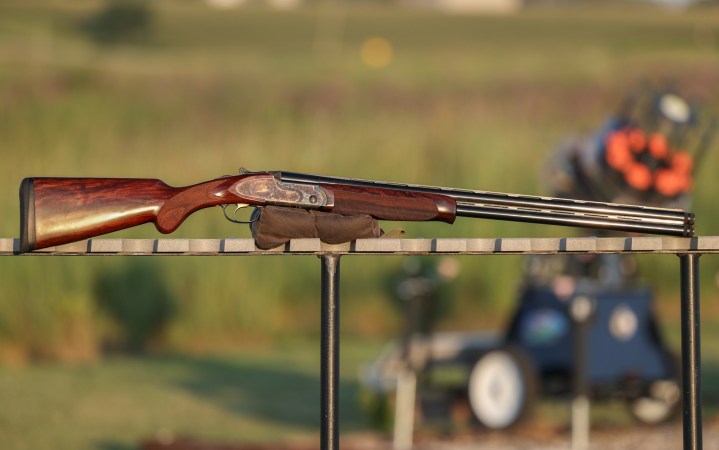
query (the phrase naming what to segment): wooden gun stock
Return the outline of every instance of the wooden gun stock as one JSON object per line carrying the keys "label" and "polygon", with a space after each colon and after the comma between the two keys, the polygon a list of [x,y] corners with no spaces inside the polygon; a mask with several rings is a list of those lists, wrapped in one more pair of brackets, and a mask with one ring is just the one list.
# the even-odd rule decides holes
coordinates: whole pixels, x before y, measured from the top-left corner
{"label": "wooden gun stock", "polygon": [[20,189],[21,219],[21,251],[25,252],[81,240],[146,223],[153,222],[161,233],[171,233],[193,212],[206,207],[239,200],[237,196],[230,198],[213,195],[219,185],[228,184],[228,179],[220,179],[184,188],[174,188],[157,179],[67,178],[27,178],[22,181]]}

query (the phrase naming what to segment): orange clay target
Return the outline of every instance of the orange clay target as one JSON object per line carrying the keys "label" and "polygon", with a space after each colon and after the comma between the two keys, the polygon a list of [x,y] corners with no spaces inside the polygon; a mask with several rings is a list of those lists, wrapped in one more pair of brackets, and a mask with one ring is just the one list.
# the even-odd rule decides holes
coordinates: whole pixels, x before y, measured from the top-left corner
{"label": "orange clay target", "polygon": [[652,188],[661,195],[671,197],[684,193],[689,192],[692,186],[692,179],[693,161],[690,153],[683,151],[672,151],[665,136],[659,133],[652,133],[647,137],[641,130],[634,128],[625,128],[611,133],[607,138],[605,144],[605,158],[608,165],[622,174],[626,183],[633,188],[640,191],[646,191]]}

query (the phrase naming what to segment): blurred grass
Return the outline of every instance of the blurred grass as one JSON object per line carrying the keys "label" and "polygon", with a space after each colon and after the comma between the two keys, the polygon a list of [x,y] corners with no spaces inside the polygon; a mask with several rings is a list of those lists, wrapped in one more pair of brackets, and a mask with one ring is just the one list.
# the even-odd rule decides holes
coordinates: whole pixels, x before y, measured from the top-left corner
{"label": "blurred grass", "polygon": [[[81,34],[79,25],[104,4],[98,1],[8,0],[0,4],[0,127],[3,160],[0,171],[0,236],[17,236],[17,187],[24,176],[110,176],[159,178],[180,186],[235,172],[241,166],[256,170],[284,170],[524,193],[543,193],[540,167],[551,150],[566,134],[595,128],[630,86],[643,79],[672,79],[692,94],[703,95],[716,113],[719,95],[713,87],[719,76],[719,8],[709,5],[670,15],[640,4],[618,10],[602,5],[565,8],[531,8],[513,16],[452,16],[363,3],[331,6],[312,5],[283,13],[259,6],[217,12],[196,1],[153,1],[155,25],[146,44],[96,47]],[[313,258],[156,258],[180,310],[167,333],[167,349],[202,351],[318,333],[318,262]],[[3,258],[0,262],[0,360],[17,361],[38,358],[81,360],[96,359],[109,327],[97,311],[91,287],[101,267],[120,267],[130,262],[106,258]],[[499,328],[512,304],[522,262],[520,257],[463,258],[454,313],[441,325],[445,328]],[[343,333],[357,337],[392,335],[399,325],[381,280],[398,269],[402,258],[348,258],[343,264]],[[576,233],[566,229],[465,219],[450,227],[439,224],[385,224],[386,230],[400,225],[412,237],[558,236]],[[195,213],[172,237],[247,237],[249,231],[226,222],[216,209]],[[719,156],[711,153],[696,185],[698,234],[716,235],[715,183],[711,174]],[[676,302],[677,258],[642,258],[643,274],[660,289],[664,303]],[[366,67],[359,58],[359,46],[369,36],[383,36],[393,45],[395,58],[381,70]],[[704,298],[716,299],[717,258],[703,258]],[[150,225],[117,234],[126,237],[159,237]]]}
{"label": "blurred grass", "polygon": [[[58,450],[105,449],[136,449],[144,439],[198,437],[217,442],[241,443],[315,440],[320,416],[319,352],[317,342],[301,340],[276,345],[272,351],[247,349],[223,354],[192,357],[166,356],[147,358],[110,358],[100,365],[38,365],[0,370],[0,398],[13,408],[0,408],[0,438],[4,450],[53,448]],[[368,428],[358,402],[357,372],[360,364],[372,356],[377,347],[377,342],[343,343],[340,385],[341,424],[343,432],[357,432]]]}
{"label": "blurred grass", "polygon": [[[8,407],[0,408],[0,437],[4,450],[52,448],[57,450],[136,449],[143,440],[191,437],[216,443],[295,442],[316,442],[319,425],[319,352],[316,340],[296,339],[282,341],[271,347],[250,348],[200,356],[167,355],[138,358],[112,357],[100,364],[78,365],[40,364],[0,370],[0,397]],[[346,439],[373,431],[360,401],[357,372],[382,346],[377,340],[343,340],[340,374],[340,428]],[[560,442],[569,442],[570,403],[568,398],[550,398],[538,403],[528,429],[548,432]],[[599,430],[621,430],[634,423],[625,404],[618,400],[592,402],[592,427]],[[715,361],[703,369],[704,417],[711,424],[717,413],[719,367]],[[426,438],[451,429],[462,434],[465,443],[469,437],[480,443],[497,432],[469,428],[460,422],[451,425],[429,422],[417,427],[417,433]],[[703,335],[707,343],[719,342],[717,331]],[[714,343],[704,350],[714,351]],[[679,428],[679,422],[669,426]]]}

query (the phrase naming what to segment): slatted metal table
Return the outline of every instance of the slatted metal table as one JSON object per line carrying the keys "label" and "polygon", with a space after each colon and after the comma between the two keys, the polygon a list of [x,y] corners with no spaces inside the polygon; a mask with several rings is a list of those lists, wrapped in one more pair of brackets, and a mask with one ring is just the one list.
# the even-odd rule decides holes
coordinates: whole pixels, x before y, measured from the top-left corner
{"label": "slatted metal table", "polygon": [[325,244],[316,239],[296,239],[283,246],[269,250],[256,249],[253,239],[94,239],[36,251],[20,255],[18,239],[0,238],[0,256],[20,256],[24,257],[47,256],[137,255],[142,256],[184,255],[189,256],[234,256],[317,255],[321,260],[321,306],[322,314],[321,347],[321,416],[320,445],[322,449],[339,450],[338,410],[340,257],[344,255],[422,255],[435,254],[458,255],[502,255],[623,253],[628,254],[677,254],[680,260],[679,273],[681,296],[681,332],[683,423],[683,449],[700,450],[702,446],[701,373],[699,261],[700,255],[719,253],[719,236],[700,236],[691,238],[660,237],[560,238],[434,239],[366,239],[338,245]]}

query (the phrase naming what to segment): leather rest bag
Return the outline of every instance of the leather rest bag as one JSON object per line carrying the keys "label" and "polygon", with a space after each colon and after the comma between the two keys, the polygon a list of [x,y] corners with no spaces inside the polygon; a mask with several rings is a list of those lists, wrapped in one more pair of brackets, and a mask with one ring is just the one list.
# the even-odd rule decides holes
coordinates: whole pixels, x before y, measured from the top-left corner
{"label": "leather rest bag", "polygon": [[287,207],[266,206],[257,209],[252,218],[253,222],[249,225],[257,247],[261,249],[270,249],[286,244],[289,240],[299,238],[318,238],[322,241],[329,244],[338,244],[364,238],[376,238],[382,236],[382,231],[377,220],[368,215],[359,215],[345,216],[333,213]]}

